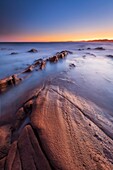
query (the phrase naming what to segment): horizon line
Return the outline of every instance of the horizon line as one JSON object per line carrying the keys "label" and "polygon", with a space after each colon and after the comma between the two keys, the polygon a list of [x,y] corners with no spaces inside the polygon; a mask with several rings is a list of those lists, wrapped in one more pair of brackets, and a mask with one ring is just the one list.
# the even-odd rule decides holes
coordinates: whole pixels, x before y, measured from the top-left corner
{"label": "horizon line", "polygon": [[73,42],[97,42],[101,41],[99,42],[103,41],[104,42],[109,41],[113,41],[113,37],[112,39],[98,39],[84,40],[78,40],[72,41],[74,40],[60,41],[0,41],[0,43],[60,43]]}

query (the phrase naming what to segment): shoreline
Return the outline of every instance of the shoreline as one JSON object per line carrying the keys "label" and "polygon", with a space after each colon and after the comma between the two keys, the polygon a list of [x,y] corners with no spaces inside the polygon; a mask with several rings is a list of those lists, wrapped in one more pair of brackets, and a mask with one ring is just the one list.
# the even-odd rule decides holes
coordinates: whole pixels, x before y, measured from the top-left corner
{"label": "shoreline", "polygon": [[[76,66],[73,61],[68,63],[68,69],[63,70],[59,71],[59,68],[62,68],[65,63],[65,57],[61,52],[54,56],[46,60],[47,63],[37,60],[30,66],[21,73],[26,72],[29,78],[22,79],[19,84],[12,85],[10,89],[7,89],[7,94],[9,91],[9,98],[7,98],[9,105],[7,105],[7,113],[3,114],[4,118],[0,122],[0,140],[1,138],[0,147],[0,169],[4,170],[4,168],[13,170],[18,169],[28,170],[35,169],[45,170],[49,169],[84,170],[95,170],[99,169],[106,170],[113,170],[113,135],[111,130],[113,127],[111,117],[107,118],[102,109],[92,101],[88,100],[79,94],[76,89],[76,81],[69,79],[70,75],[72,76],[73,70],[77,70]],[[40,72],[42,77],[45,75],[45,69],[49,71],[44,81],[40,81],[40,84],[30,87],[23,85],[33,83],[32,75]],[[15,105],[15,100],[9,99],[14,96],[10,96],[12,91],[14,95],[19,88],[22,90],[18,92],[16,101],[18,101]],[[57,68],[56,73],[50,74],[54,68]],[[34,72],[36,66],[38,66],[39,72]],[[87,61],[84,57],[81,61]],[[37,81],[35,77],[34,82]],[[71,57],[70,53],[69,57]]]}

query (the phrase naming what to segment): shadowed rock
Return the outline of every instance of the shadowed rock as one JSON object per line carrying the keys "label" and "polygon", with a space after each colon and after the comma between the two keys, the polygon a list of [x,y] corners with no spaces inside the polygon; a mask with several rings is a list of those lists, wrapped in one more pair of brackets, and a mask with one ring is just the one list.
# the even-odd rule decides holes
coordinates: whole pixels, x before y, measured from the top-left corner
{"label": "shadowed rock", "polygon": [[37,50],[33,48],[34,49],[32,49],[27,52],[35,53],[39,51]]}
{"label": "shadowed rock", "polygon": [[113,55],[107,55],[107,57],[112,58],[113,58]]}
{"label": "shadowed rock", "polygon": [[16,52],[12,52],[11,55],[15,55],[19,53]]}
{"label": "shadowed rock", "polygon": [[68,67],[72,68],[76,67],[74,63],[72,63],[68,65],[70,66]]}
{"label": "shadowed rock", "polygon": [[11,141],[11,132],[10,127],[12,126],[8,125],[3,125],[5,126],[1,126],[0,129],[0,159],[1,159],[7,155],[10,147]]}
{"label": "shadowed rock", "polygon": [[37,139],[30,125],[27,125],[23,130],[18,140],[13,143],[9,152],[6,160],[6,164],[5,168],[9,170],[18,170],[16,169],[22,170],[20,169],[27,170],[37,170],[35,169],[42,170],[51,170],[51,169],[47,160],[44,154],[41,149]]}
{"label": "shadowed rock", "polygon": [[42,59],[37,59],[39,60],[35,60],[33,65],[36,67],[37,65],[42,64],[40,63],[44,60]]}
{"label": "shadowed rock", "polygon": [[106,50],[102,47],[96,47],[98,48],[94,48],[94,50]]}
{"label": "shadowed rock", "polygon": [[57,62],[58,60],[58,56],[56,55],[57,56],[50,57],[49,60],[51,62]]}
{"label": "shadowed rock", "polygon": [[33,70],[33,65],[29,66],[28,69],[27,67],[23,73],[32,72]]}

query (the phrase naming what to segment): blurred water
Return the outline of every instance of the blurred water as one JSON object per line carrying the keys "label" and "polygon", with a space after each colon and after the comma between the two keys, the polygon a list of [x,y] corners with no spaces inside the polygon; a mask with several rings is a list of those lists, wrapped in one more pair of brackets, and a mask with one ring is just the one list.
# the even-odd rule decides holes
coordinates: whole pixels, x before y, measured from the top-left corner
{"label": "blurred water", "polygon": [[[13,88],[9,91],[5,93],[0,96],[1,112],[5,112],[5,108],[6,106],[11,108],[12,103],[20,101],[22,97],[22,94],[26,93],[38,85],[42,81],[46,80],[50,77],[58,74],[63,71],[69,70],[67,73],[68,78],[69,78],[75,82],[74,89],[80,95],[87,99],[92,101],[109,112],[112,116],[113,106],[113,59],[106,56],[109,55],[113,55],[113,43],[85,43],[87,42],[73,43],[70,42],[66,43],[0,43],[0,79],[8,76],[15,73],[18,73],[25,69],[28,65],[33,63],[35,59],[42,58],[47,58],[53,55],[57,52],[64,50],[69,50],[73,52],[73,55],[68,55],[66,59],[56,64],[48,64],[45,70],[40,72],[36,72],[31,73],[31,77],[16,87]],[[28,53],[27,51],[33,48],[38,49],[38,53]],[[73,63],[77,66],[73,69],[69,69],[69,64]],[[102,47],[107,50],[93,50],[97,47]],[[16,52],[19,54],[11,55],[12,52]],[[89,50],[86,48],[92,48]],[[82,48],[84,50],[78,50]]]}

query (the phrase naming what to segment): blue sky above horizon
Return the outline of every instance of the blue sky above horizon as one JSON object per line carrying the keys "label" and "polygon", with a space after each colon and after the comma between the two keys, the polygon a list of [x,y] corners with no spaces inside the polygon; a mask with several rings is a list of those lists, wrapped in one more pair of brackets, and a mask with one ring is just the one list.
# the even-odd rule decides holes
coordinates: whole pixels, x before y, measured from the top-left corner
{"label": "blue sky above horizon", "polygon": [[20,1],[12,0],[0,0],[0,41],[67,41],[73,41],[87,39],[91,39],[106,38],[113,39],[113,0],[56,0],[18,0]]}

